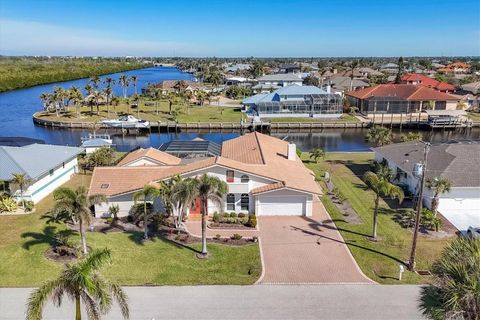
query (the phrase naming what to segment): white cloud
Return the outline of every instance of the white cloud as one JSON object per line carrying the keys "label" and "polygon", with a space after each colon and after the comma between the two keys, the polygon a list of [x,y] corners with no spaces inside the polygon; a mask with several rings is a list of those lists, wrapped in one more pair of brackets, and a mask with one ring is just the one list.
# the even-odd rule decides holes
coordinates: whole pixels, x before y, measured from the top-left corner
{"label": "white cloud", "polygon": [[101,31],[86,29],[69,28],[50,24],[28,21],[0,19],[0,54],[5,55],[65,55],[88,56],[125,56],[129,55],[138,56],[189,56],[206,54],[205,49],[198,46],[194,47],[183,43],[160,41],[128,40],[119,38],[118,36]]}

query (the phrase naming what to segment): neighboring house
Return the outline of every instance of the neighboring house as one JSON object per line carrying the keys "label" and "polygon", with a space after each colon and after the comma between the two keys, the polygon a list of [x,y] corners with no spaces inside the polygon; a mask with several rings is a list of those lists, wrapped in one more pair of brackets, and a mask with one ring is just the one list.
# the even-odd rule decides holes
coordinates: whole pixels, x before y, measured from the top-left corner
{"label": "neighboring house", "polygon": [[224,69],[225,72],[229,74],[235,74],[242,71],[246,71],[250,69],[251,65],[249,64],[244,64],[241,63],[237,64],[229,65],[231,64],[225,64],[223,65]]}
{"label": "neighboring house", "polygon": [[[9,184],[13,178],[13,174],[24,174],[29,181],[30,179],[30,184],[23,193],[23,199],[38,202],[69,179],[78,169],[77,156],[85,150],[82,148],[40,144],[32,144],[21,147],[0,147],[0,180],[5,181]],[[17,201],[21,199],[19,190],[13,194]]]}
{"label": "neighboring house", "polygon": [[[96,167],[93,173],[89,193],[94,194],[104,194],[108,197],[109,203],[95,206],[95,215],[99,217],[107,214],[109,205],[118,204],[120,208],[119,216],[127,215],[133,203],[132,198],[134,193],[140,190],[147,184],[157,185],[160,181],[169,179],[177,175],[193,178],[205,174],[217,177],[228,184],[228,192],[224,197],[222,207],[209,200],[208,207],[208,214],[221,211],[255,214],[259,216],[278,215],[312,216],[312,201],[317,200],[317,195],[321,194],[321,189],[315,181],[315,174],[307,169],[297,155],[295,145],[273,137],[255,132],[234,139],[223,142],[221,155],[216,157],[200,158],[195,161],[182,162],[178,159],[179,164],[150,166],[136,166]],[[198,206],[193,205],[190,209],[190,214],[199,214]],[[158,211],[163,207],[160,200],[156,200],[154,206]]]}
{"label": "neighboring house", "polygon": [[111,148],[113,144],[111,139],[99,138],[95,138],[84,141],[81,146],[81,147],[85,149],[87,155],[101,148]]}
{"label": "neighboring house", "polygon": [[354,106],[358,108],[359,112],[366,114],[373,113],[413,113],[420,112],[427,109],[438,110],[456,110],[459,99],[451,95],[426,87],[419,85],[397,84],[383,84],[355,91],[346,92],[345,94],[350,103]]}
{"label": "neighboring house", "polygon": [[451,63],[444,67],[443,68],[439,68],[437,71],[445,73],[450,73],[448,74],[455,73],[466,73],[470,72],[470,70],[471,66],[468,64],[460,62],[453,62],[455,63]]}
{"label": "neighboring house", "polygon": [[0,137],[0,146],[11,146],[20,147],[33,144],[42,144],[46,143],[43,140],[25,137]]}
{"label": "neighboring house", "polygon": [[399,67],[397,64],[393,63],[389,63],[382,65],[380,68],[380,72],[388,74],[394,74],[398,73]]}
{"label": "neighboring house", "polygon": [[270,118],[275,117],[340,117],[342,113],[342,100],[340,95],[331,93],[314,86],[306,86],[290,85],[276,90],[271,93],[263,93],[254,95],[243,100],[242,103],[245,107],[249,116],[257,116]]}
{"label": "neighboring house", "polygon": [[370,76],[380,76],[384,75],[382,72],[375,70],[371,68],[365,67],[361,67],[363,68],[359,68],[358,71],[362,76],[363,78],[367,78]]}
{"label": "neighboring house", "polygon": [[174,165],[178,165],[180,163],[180,159],[167,153],[158,150],[151,147],[146,149],[140,148],[127,154],[117,165],[122,167],[126,166],[130,167],[145,166]]}
{"label": "neighboring house", "polygon": [[281,87],[289,86],[294,84],[300,86],[303,84],[303,80],[298,75],[289,73],[283,74],[272,74],[263,76],[257,79],[258,84],[252,87],[253,90],[260,93],[270,92]]}
{"label": "neighboring house", "polygon": [[455,86],[451,85],[451,84],[439,81],[436,80],[424,75],[416,73],[408,73],[401,76],[401,82],[405,84],[418,85],[427,87],[435,89],[439,91],[447,93],[451,93],[455,91]]}
{"label": "neighboring house", "polygon": [[202,84],[198,82],[189,80],[166,80],[156,84],[151,84],[142,90],[144,93],[151,89],[155,89],[159,90],[164,94],[168,93],[169,92],[179,92],[180,90],[179,86],[179,82],[182,81],[186,84],[186,87],[182,90],[188,91],[203,90],[207,88]]}
{"label": "neighboring house", "polygon": [[366,82],[359,79],[355,79],[354,77],[353,81],[350,77],[346,76],[335,76],[330,78],[327,82],[327,83],[331,85],[332,89],[336,91],[337,92],[343,93],[345,91],[356,90],[365,88],[369,86],[370,85]]}
{"label": "neighboring house", "polygon": [[301,68],[298,65],[294,64],[281,64],[279,67],[279,71],[282,73],[296,73],[300,72]]}
{"label": "neighboring house", "polygon": [[475,95],[480,94],[480,81],[476,81],[478,82],[475,82],[464,84],[460,87],[465,91],[467,91]]}
{"label": "neighboring house", "polygon": [[[476,142],[464,142],[466,143],[434,144],[430,146],[427,159],[426,178],[431,179],[442,177],[447,179],[453,184],[450,192],[441,194],[439,198],[439,212],[461,231],[467,230],[469,226],[480,226],[480,161],[478,161],[480,154],[480,143]],[[411,142],[387,145],[373,149],[376,161],[380,162],[385,159],[394,171],[394,182],[405,187],[413,194],[418,194],[419,188],[419,179],[413,175],[414,165],[422,161],[424,147],[423,143]],[[426,206],[430,208],[433,195],[432,191],[425,188],[423,201]]]}
{"label": "neighboring house", "polygon": [[237,85],[244,85],[250,81],[246,78],[244,77],[240,77],[236,76],[238,77],[227,77],[224,82],[226,86]]}

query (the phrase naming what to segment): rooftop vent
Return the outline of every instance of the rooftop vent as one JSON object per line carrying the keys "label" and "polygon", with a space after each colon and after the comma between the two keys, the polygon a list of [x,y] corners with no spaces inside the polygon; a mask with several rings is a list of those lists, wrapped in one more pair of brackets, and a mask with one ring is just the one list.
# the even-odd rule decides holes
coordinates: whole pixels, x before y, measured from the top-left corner
{"label": "rooftop vent", "polygon": [[102,184],[100,188],[103,189],[107,189],[109,186],[109,184]]}

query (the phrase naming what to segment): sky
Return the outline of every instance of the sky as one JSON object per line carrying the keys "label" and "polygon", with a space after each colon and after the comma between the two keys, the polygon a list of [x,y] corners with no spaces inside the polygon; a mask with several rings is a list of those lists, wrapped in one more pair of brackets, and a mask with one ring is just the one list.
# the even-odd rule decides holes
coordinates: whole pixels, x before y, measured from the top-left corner
{"label": "sky", "polygon": [[480,0],[333,0],[327,1],[302,0],[278,1],[254,0],[211,0],[146,0],[142,1],[104,0],[66,0],[62,1],[44,0],[0,0],[0,55],[37,55],[116,56],[251,57],[296,57],[425,56],[480,56]]}

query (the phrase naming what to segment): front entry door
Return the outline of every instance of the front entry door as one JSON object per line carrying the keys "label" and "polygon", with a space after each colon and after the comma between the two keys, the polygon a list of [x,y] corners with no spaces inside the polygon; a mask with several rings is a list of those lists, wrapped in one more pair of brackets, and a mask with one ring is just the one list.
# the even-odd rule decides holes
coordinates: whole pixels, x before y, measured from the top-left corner
{"label": "front entry door", "polygon": [[190,209],[190,214],[201,214],[201,202],[199,197],[197,197],[194,202]]}

